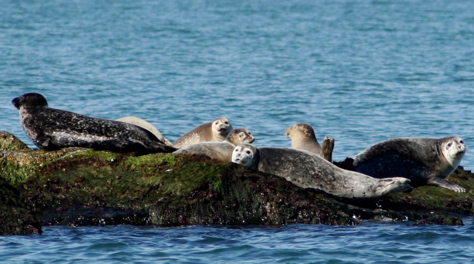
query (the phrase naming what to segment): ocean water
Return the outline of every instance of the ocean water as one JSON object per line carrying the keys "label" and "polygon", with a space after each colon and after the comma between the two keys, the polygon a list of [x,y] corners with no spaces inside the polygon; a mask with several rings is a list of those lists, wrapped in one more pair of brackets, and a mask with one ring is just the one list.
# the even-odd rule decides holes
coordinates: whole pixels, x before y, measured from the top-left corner
{"label": "ocean water", "polygon": [[408,226],[404,224],[379,224],[367,223],[360,226],[340,227],[332,227],[320,225],[293,225],[277,227],[206,227],[198,226],[167,228],[159,228],[124,226],[90,227],[47,227],[43,235],[12,237],[0,237],[0,262],[5,263],[225,263],[383,263],[471,263],[474,258],[474,227]]}
{"label": "ocean water", "polygon": [[[44,95],[52,107],[97,117],[113,119],[131,115],[143,118],[156,126],[169,140],[173,141],[196,126],[222,116],[229,118],[234,127],[246,127],[257,137],[256,146],[286,147],[290,142],[283,130],[296,123],[304,122],[313,125],[320,141],[325,135],[335,138],[334,160],[342,160],[381,140],[394,137],[442,137],[456,135],[464,138],[468,151],[460,165],[474,170],[474,157],[470,151],[474,145],[473,127],[474,95],[474,3],[470,0],[356,0],[352,1],[332,0],[177,1],[145,0],[130,1],[28,0],[3,0],[0,13],[0,130],[9,131],[33,147],[20,126],[17,110],[10,104],[13,98],[28,92],[36,92]],[[46,227],[42,236],[0,237],[0,262],[23,263],[79,263],[99,260],[103,263],[143,263],[158,262],[207,263],[211,262],[288,263],[316,262],[329,263],[430,263],[441,262],[468,263],[473,257],[471,220],[467,219],[464,227],[414,226],[403,224],[369,223],[354,227],[336,227],[303,225],[275,227],[206,227],[150,228],[122,226],[112,227]]]}

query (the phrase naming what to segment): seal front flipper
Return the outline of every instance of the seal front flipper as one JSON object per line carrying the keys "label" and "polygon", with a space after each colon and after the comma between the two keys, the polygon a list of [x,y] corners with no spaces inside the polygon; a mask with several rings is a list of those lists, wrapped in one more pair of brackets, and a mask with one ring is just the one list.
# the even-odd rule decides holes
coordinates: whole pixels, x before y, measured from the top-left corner
{"label": "seal front flipper", "polygon": [[332,155],[334,147],[334,138],[330,138],[327,136],[325,136],[323,140],[322,148],[322,152],[321,153],[322,157],[330,162],[332,162]]}
{"label": "seal front flipper", "polygon": [[44,149],[49,151],[53,150],[57,150],[61,149],[57,147],[53,142],[52,138],[43,134],[41,134],[36,137],[37,143],[36,145],[38,145],[40,149]]}
{"label": "seal front flipper", "polygon": [[466,192],[466,189],[463,187],[457,184],[451,182],[439,177],[433,177],[427,181],[427,184],[430,185],[444,188],[460,193]]}

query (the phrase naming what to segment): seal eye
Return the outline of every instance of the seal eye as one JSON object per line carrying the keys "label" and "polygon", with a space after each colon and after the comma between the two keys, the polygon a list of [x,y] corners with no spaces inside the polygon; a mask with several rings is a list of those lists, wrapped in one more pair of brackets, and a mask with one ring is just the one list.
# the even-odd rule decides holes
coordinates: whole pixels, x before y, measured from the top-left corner
{"label": "seal eye", "polygon": [[251,151],[247,150],[246,152],[247,154],[251,154]]}
{"label": "seal eye", "polygon": [[449,144],[448,142],[446,149],[447,147],[447,149],[451,147],[453,143],[451,142]]}
{"label": "seal eye", "polygon": [[463,144],[464,144],[464,141],[462,140],[458,143]]}

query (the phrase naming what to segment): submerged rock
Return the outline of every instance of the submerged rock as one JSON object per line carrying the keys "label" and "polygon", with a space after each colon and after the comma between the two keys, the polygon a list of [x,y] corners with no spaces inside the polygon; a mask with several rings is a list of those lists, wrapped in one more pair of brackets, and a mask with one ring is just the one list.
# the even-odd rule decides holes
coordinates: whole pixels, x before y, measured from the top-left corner
{"label": "submerged rock", "polygon": [[[77,148],[71,148],[55,151],[32,150],[27,148],[7,148],[0,151],[0,192],[5,212],[20,210],[25,219],[1,218],[27,233],[40,233],[41,225],[106,225],[110,224],[157,225],[200,225],[205,224],[234,225],[276,225],[298,223],[341,225],[355,225],[364,220],[391,221],[406,221],[412,224],[441,224],[462,225],[461,216],[472,215],[473,194],[469,191],[465,193],[456,193],[436,187],[420,187],[409,193],[397,193],[374,199],[344,199],[333,197],[316,190],[297,187],[283,178],[250,170],[231,163],[224,163],[199,155],[153,154],[138,156]],[[473,174],[459,168],[449,179],[471,190],[474,183]],[[0,234],[16,234],[7,230],[0,230]],[[11,136],[1,137],[0,141],[11,140]]]}

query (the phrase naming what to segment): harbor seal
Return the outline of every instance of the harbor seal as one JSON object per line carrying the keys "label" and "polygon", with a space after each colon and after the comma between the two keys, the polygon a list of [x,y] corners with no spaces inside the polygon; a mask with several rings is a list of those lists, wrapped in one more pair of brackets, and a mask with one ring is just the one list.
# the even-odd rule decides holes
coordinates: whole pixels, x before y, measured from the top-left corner
{"label": "harbor seal", "polygon": [[189,153],[192,154],[202,154],[207,156],[213,159],[216,159],[225,162],[230,162],[234,148],[238,145],[245,143],[252,143],[255,141],[255,137],[251,134],[249,130],[242,128],[238,128],[231,131],[223,142],[204,142],[195,144],[178,150],[172,153],[177,154]]}
{"label": "harbor seal", "polygon": [[461,138],[457,137],[446,137],[441,139],[431,138],[394,138],[382,141],[364,150],[355,156],[353,163],[356,171],[375,177],[380,178],[398,176],[410,179],[413,187],[417,187],[425,185],[432,185],[448,189],[457,192],[465,192],[465,188],[457,184],[445,180],[458,166],[466,151],[466,148]]}
{"label": "harbor seal", "polygon": [[291,139],[291,148],[299,149],[308,151],[320,156],[324,158],[329,161],[332,161],[332,154],[334,147],[334,139],[330,138],[326,136],[323,141],[323,147],[321,147],[317,140],[314,130],[310,124],[304,123],[299,123],[289,127],[285,130],[285,134]]}
{"label": "harbor seal", "polygon": [[115,121],[119,121],[132,124],[143,128],[147,130],[156,136],[160,142],[164,142],[167,146],[172,146],[171,142],[165,138],[159,130],[154,126],[152,124],[141,118],[133,116],[128,116],[117,119]]}
{"label": "harbor seal", "polygon": [[402,192],[411,190],[410,180],[405,178],[399,177],[380,179],[374,178],[364,174],[339,168],[328,161],[307,151],[290,148],[276,148],[264,147],[258,148],[249,144],[242,144],[235,148],[232,155],[232,162],[236,163],[249,168],[263,172],[273,174],[282,177],[300,187],[317,189],[338,197],[349,198],[368,198],[379,197],[394,192]]}
{"label": "harbor seal", "polygon": [[206,123],[199,126],[195,128],[178,139],[172,144],[176,148],[183,148],[195,144],[203,142],[222,142],[226,137],[232,129],[232,126],[227,118],[217,118],[212,122]]}
{"label": "harbor seal", "polygon": [[316,138],[315,132],[311,125],[304,123],[299,123],[289,127],[285,130],[285,134],[291,139],[291,147],[294,148],[308,151],[316,154],[321,156],[322,149]]}
{"label": "harbor seal", "polygon": [[135,152],[139,154],[145,154],[159,152],[171,152],[176,150],[175,148],[168,146],[161,142],[150,132],[140,127],[130,124],[117,121],[91,117],[71,112],[48,107],[45,97],[37,93],[27,93],[12,100],[12,104],[19,110],[21,124],[27,135],[34,144],[41,149],[48,150],[55,150],[67,147],[79,147],[92,148],[98,150],[107,150],[115,152]]}

